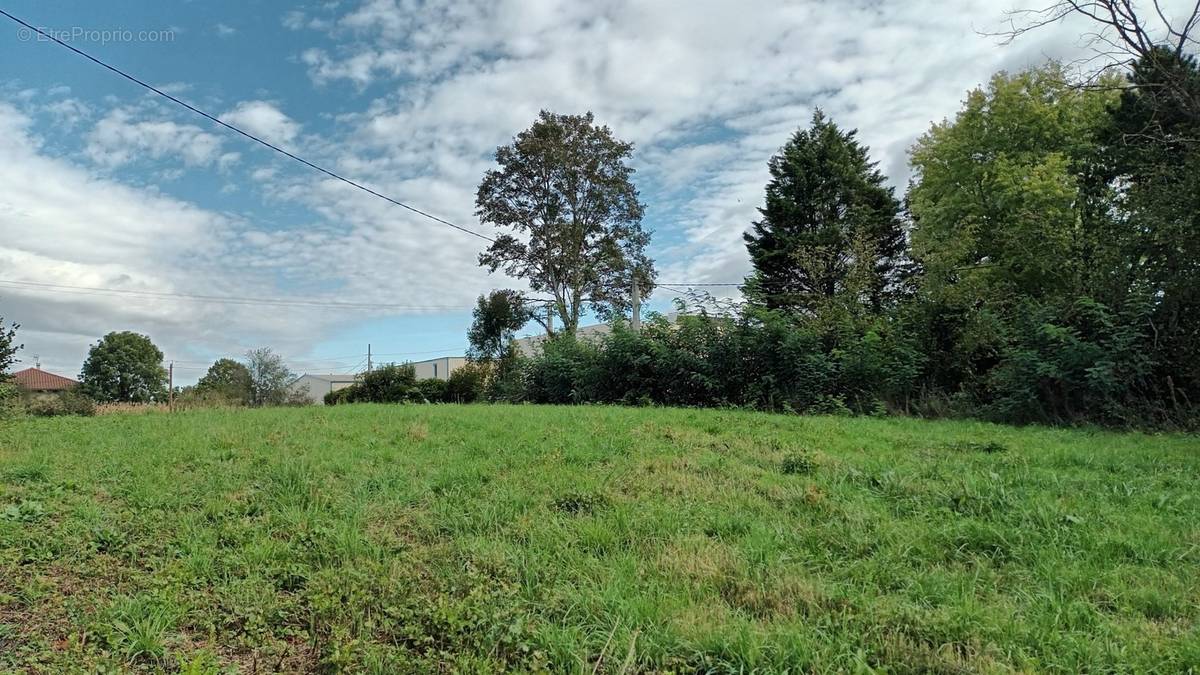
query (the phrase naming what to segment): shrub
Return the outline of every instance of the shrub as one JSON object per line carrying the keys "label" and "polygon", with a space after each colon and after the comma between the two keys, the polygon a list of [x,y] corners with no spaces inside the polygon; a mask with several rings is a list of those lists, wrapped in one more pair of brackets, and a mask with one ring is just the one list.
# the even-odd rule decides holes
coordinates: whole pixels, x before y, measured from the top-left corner
{"label": "shrub", "polygon": [[349,402],[361,402],[394,403],[424,400],[417,386],[417,380],[414,367],[410,364],[399,365],[388,364],[361,375],[359,381],[351,387],[351,391],[346,395]]}
{"label": "shrub", "polygon": [[195,387],[188,387],[174,397],[174,408],[181,410],[216,408],[238,407],[246,405],[245,398],[237,396],[225,390],[219,389]]}
{"label": "shrub", "polygon": [[486,387],[486,396],[491,401],[515,403],[528,400],[528,390],[529,372],[531,359],[521,354],[511,342],[507,351],[503,357],[496,361]]}
{"label": "shrub", "polygon": [[593,344],[562,335],[542,342],[542,351],[537,357],[530,360],[527,378],[527,395],[530,402],[556,404],[592,402],[596,400],[595,382],[598,350]]}
{"label": "shrub", "polygon": [[470,362],[453,371],[448,379],[445,395],[445,401],[455,403],[471,403],[481,399],[485,396],[491,364],[480,362]]}
{"label": "shrub", "polygon": [[351,385],[337,390],[330,391],[324,395],[323,399],[324,405],[336,405],[351,402],[351,397],[354,393],[354,388],[358,385]]}
{"label": "shrub", "polygon": [[417,382],[416,389],[421,399],[426,403],[440,403],[447,401],[447,390],[448,386],[447,382],[439,379],[424,379]]}
{"label": "shrub", "polygon": [[21,396],[19,388],[15,385],[9,382],[0,381],[0,421],[18,417],[25,411],[21,402]]}
{"label": "shrub", "polygon": [[812,454],[805,451],[794,451],[788,453],[781,462],[780,471],[786,475],[809,475],[815,470],[816,464]]}
{"label": "shrub", "polygon": [[96,415],[96,406],[93,400],[81,393],[73,390],[69,390],[54,394],[36,394],[31,396],[26,403],[26,412],[31,415],[45,417],[70,415],[91,416]]}

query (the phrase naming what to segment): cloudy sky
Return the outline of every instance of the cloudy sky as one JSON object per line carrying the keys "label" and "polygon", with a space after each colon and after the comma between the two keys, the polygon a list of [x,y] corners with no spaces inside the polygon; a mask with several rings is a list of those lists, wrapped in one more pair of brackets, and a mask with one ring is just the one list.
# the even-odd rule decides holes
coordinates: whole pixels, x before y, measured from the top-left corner
{"label": "cloudy sky", "polygon": [[[1009,47],[979,33],[1001,28],[1006,0],[498,0],[346,0],[292,5],[266,1],[120,2],[8,0],[3,8],[160,88],[255,134],[442,218],[491,234],[473,215],[473,193],[495,150],[545,110],[594,113],[620,137],[636,143],[635,167],[662,281],[738,282],[749,268],[740,237],[761,202],[768,158],[818,105],[844,126],[855,127],[896,186],[908,181],[907,148],[933,122],[954,114],[965,94],[996,72],[1073,54],[1078,25],[1046,30]],[[90,344],[110,330],[148,333],[177,366],[180,382],[192,382],[213,359],[271,345],[299,372],[354,371],[371,343],[380,360],[412,360],[462,352],[475,296],[516,282],[483,272],[474,262],[483,242],[330,180],[177,107],[0,17],[0,316],[22,323],[23,360],[68,375],[76,374]],[[297,305],[216,302],[177,295],[287,299]],[[665,309],[670,297],[659,293],[651,306]],[[312,306],[304,303],[358,303],[360,307]]]}

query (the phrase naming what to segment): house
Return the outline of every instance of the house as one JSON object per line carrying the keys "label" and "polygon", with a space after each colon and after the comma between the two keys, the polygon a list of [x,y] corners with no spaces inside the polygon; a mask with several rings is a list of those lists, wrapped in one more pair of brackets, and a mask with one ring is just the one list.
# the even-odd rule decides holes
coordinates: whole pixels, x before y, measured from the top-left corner
{"label": "house", "polygon": [[23,390],[33,393],[57,393],[73,389],[79,386],[79,382],[73,379],[48,372],[35,367],[31,367],[12,374],[13,382]]}
{"label": "house", "polygon": [[288,393],[294,395],[302,393],[314,403],[324,405],[324,395],[330,392],[342,389],[355,383],[357,377],[353,374],[311,374],[305,373],[288,384]]}

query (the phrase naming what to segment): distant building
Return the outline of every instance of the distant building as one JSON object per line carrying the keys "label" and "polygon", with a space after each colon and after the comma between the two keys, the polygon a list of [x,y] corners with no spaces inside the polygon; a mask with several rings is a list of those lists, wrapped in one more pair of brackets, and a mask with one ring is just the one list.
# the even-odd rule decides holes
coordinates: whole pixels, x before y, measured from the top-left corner
{"label": "distant building", "polygon": [[287,387],[290,394],[304,393],[312,402],[320,405],[324,405],[324,397],[327,393],[341,389],[355,383],[357,377],[352,374],[311,374],[305,373],[291,382]]}
{"label": "distant building", "polygon": [[28,368],[13,374],[12,378],[16,385],[26,391],[34,393],[55,393],[70,390],[79,386],[79,381],[55,374],[36,368]]}
{"label": "distant building", "polygon": [[409,363],[414,369],[418,380],[425,379],[431,379],[448,380],[451,373],[466,364],[466,358],[459,356],[450,356]]}
{"label": "distant building", "polygon": [[[514,341],[518,349],[523,356],[530,357],[540,353],[542,344],[546,341],[547,337],[544,333],[520,338]],[[577,339],[587,341],[599,340],[612,333],[612,327],[606,323],[577,327],[576,334]]]}

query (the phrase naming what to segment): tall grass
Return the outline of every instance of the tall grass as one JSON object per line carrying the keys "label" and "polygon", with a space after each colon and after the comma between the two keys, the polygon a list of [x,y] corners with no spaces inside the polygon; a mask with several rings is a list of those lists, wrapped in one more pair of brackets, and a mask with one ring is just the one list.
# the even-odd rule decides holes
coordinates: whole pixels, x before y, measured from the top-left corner
{"label": "tall grass", "polygon": [[191,411],[175,414],[22,420],[0,431],[0,670],[114,670],[431,672],[745,672],[1184,671],[1200,667],[1200,448],[1194,437],[1002,427],[983,423],[772,415],[729,411],[576,407],[351,405],[332,408]]}

